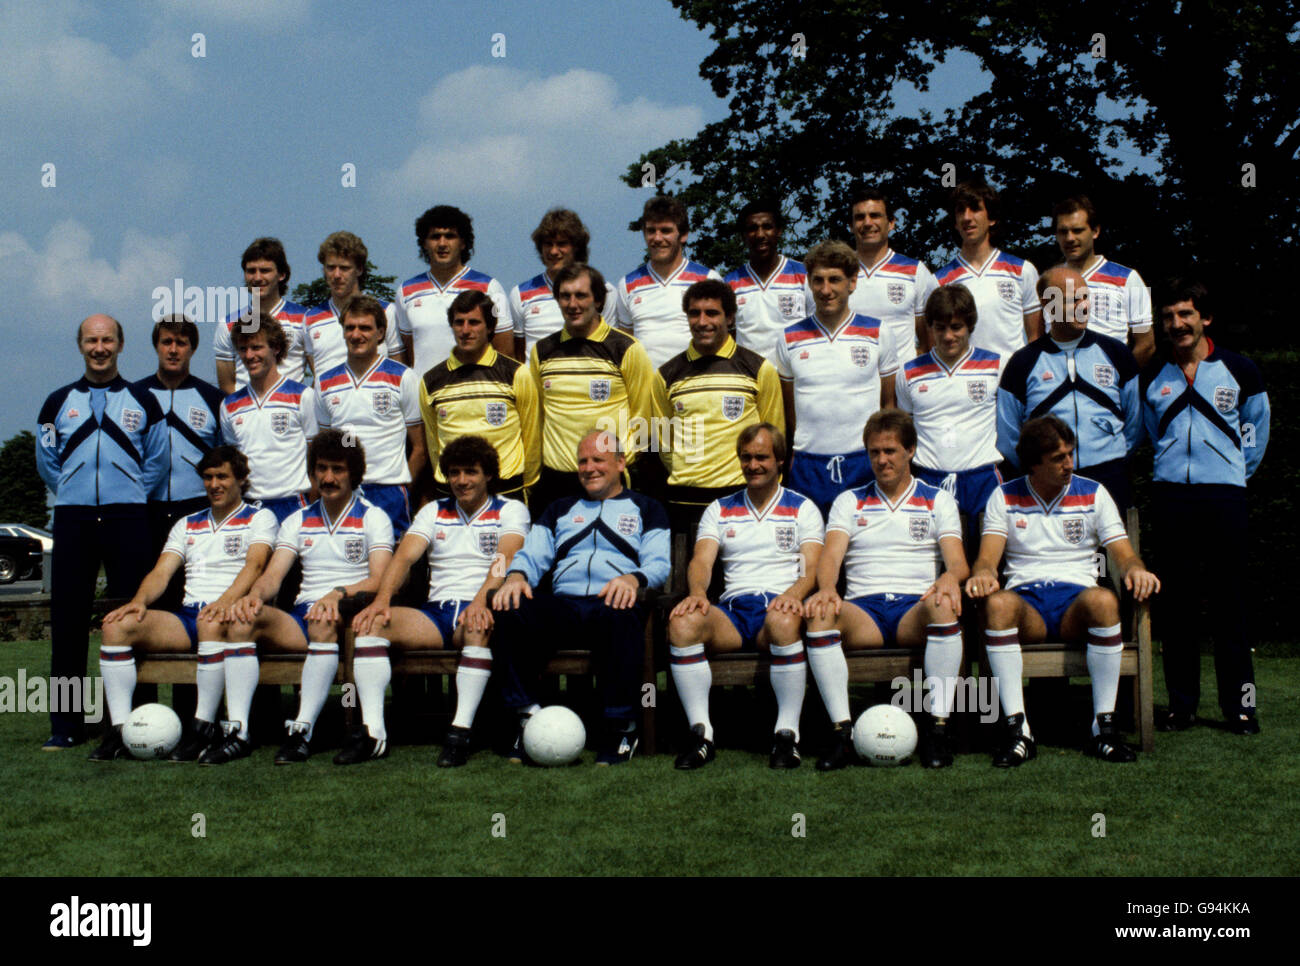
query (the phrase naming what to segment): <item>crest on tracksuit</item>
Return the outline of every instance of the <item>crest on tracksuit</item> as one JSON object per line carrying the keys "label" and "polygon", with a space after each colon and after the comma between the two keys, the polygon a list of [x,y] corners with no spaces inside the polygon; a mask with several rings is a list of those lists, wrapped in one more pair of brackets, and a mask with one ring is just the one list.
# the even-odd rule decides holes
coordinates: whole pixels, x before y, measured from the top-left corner
{"label": "crest on tracksuit", "polygon": [[188,423],[197,431],[203,431],[207,425],[209,415],[207,411],[197,407],[189,407],[188,412]]}
{"label": "crest on tracksuit", "polygon": [[1216,409],[1221,413],[1227,414],[1232,411],[1236,404],[1238,396],[1238,390],[1232,387],[1226,386],[1217,386],[1214,391],[1213,401]]}
{"label": "crest on tracksuit", "polygon": [[618,532],[624,536],[632,536],[636,534],[639,528],[639,517],[634,514],[620,514],[616,522],[616,528]]}
{"label": "crest on tracksuit", "polygon": [[365,558],[365,553],[364,538],[360,537],[350,537],[345,539],[344,544],[344,557],[347,562],[351,564],[360,564]]}
{"label": "crest on tracksuit", "polygon": [[870,346],[863,344],[855,344],[850,347],[851,360],[856,367],[866,367],[870,360]]}
{"label": "crest on tracksuit", "polygon": [[135,409],[123,409],[121,416],[121,426],[128,432],[135,432],[141,427],[143,420],[143,412]]}
{"label": "crest on tracksuit", "polygon": [[1113,366],[1106,364],[1094,364],[1094,381],[1098,387],[1104,388],[1108,388],[1114,385],[1115,381],[1115,370]]}
{"label": "crest on tracksuit", "polygon": [[790,552],[796,549],[797,545],[797,533],[795,525],[777,525],[774,530],[776,546],[781,552]]}
{"label": "crest on tracksuit", "polygon": [[736,395],[722,395],[721,400],[722,415],[729,421],[734,421],[740,418],[744,410],[744,397]]}
{"label": "crest on tracksuit", "polygon": [[592,401],[597,402],[605,402],[609,400],[611,392],[611,381],[607,378],[601,379],[591,379],[589,385],[589,396]]}
{"label": "crest on tracksuit", "polygon": [[1085,532],[1085,525],[1083,519],[1076,517],[1071,517],[1063,520],[1062,525],[1064,537],[1070,544],[1078,544],[1082,542]]}
{"label": "crest on tracksuit", "polygon": [[886,284],[886,295],[891,304],[900,305],[904,302],[906,295],[906,287],[904,283],[898,282],[891,282]]}
{"label": "crest on tracksuit", "polygon": [[500,427],[505,423],[507,415],[507,407],[505,402],[499,401],[486,402],[485,411],[485,419],[489,426],[496,427]]}

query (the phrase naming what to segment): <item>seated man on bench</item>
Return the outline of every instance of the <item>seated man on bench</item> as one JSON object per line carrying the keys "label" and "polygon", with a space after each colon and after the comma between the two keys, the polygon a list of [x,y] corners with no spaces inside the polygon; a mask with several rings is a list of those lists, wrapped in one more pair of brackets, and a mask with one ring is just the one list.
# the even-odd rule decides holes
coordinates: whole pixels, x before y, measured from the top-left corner
{"label": "seated man on bench", "polygon": [[[1160,581],[1148,571],[1131,546],[1114,502],[1101,483],[1073,475],[1074,434],[1062,420],[1048,414],[1025,422],[1016,448],[1018,463],[1029,475],[1001,485],[990,497],[985,512],[980,551],[965,589],[972,598],[986,598],[986,650],[1006,721],[1007,739],[992,759],[996,767],[1015,767],[1036,756],[1036,746],[1023,710],[1021,641],[1032,644],[1050,639],[1076,643],[1086,640],[1086,662],[1091,679],[1094,714],[1088,753],[1107,762],[1134,762],[1137,753],[1122,741],[1114,717],[1123,650],[1118,599],[1113,592],[1097,586],[1093,558],[1098,546],[1108,549],[1115,572],[1139,603],[1160,590]],[[1005,550],[1007,590],[1000,589],[997,570]]]}
{"label": "seated man on bench", "polygon": [[[467,763],[470,728],[492,670],[492,654],[488,644],[494,621],[487,601],[502,582],[516,552],[522,547],[529,528],[529,515],[524,503],[488,492],[498,480],[499,464],[497,450],[482,436],[468,435],[451,440],[439,454],[439,470],[454,495],[425,505],[417,514],[382,577],[375,600],[354,618],[357,650],[374,646],[386,649],[392,644],[403,650],[461,648],[456,676],[457,708],[437,766],[454,767]],[[427,552],[430,575],[427,603],[420,608],[392,607],[390,602],[406,580],[413,564]]]}
{"label": "seated man on bench", "polygon": [[[265,572],[233,610],[241,640],[254,640],[277,652],[307,653],[302,670],[300,705],[295,720],[286,722],[287,739],[275,757],[276,765],[306,761],[314,726],[336,675],[339,659],[339,604],[345,597],[375,590],[392,554],[392,522],[385,512],[354,495],[355,484],[364,477],[365,453],[359,442],[349,445],[341,431],[329,429],[320,432],[308,446],[307,463],[319,500],[290,514],[281,525],[275,550]],[[347,745],[334,760],[336,764],[353,764],[388,754],[383,721],[383,703],[390,673],[385,647],[355,650],[354,671],[364,726],[350,734]],[[269,605],[297,559],[302,561],[302,586],[290,613]],[[243,739],[228,742],[218,751],[228,760],[248,755],[251,749]]]}
{"label": "seated man on bench", "polygon": [[[273,512],[246,503],[242,495],[250,480],[247,459],[233,446],[219,446],[206,453],[197,465],[211,507],[177,520],[153,570],[145,577],[132,600],[104,617],[100,664],[112,728],[89,760],[105,761],[128,757],[120,732],[130,712],[136,681],[135,652],[198,653],[196,718],[168,760],[193,761],[221,742],[216,715],[225,691],[230,727],[246,739],[250,709],[259,674],[256,652],[249,638],[231,634],[230,608],[247,593],[268,562],[278,527]],[[179,612],[146,609],[165,592],[175,572],[185,566],[185,595]]]}
{"label": "seated man on bench", "polygon": [[[930,694],[926,704],[931,716],[921,759],[926,768],[952,765],[946,726],[953,709],[963,650],[960,624],[961,584],[969,575],[957,502],[947,491],[911,476],[910,462],[916,452],[917,432],[911,416],[899,409],[874,412],[865,426],[864,439],[875,481],[843,493],[833,502],[827,524],[826,545],[816,572],[820,589],[805,605],[809,665],[838,734],[828,754],[817,762],[818,771],[839,769],[855,760],[848,692],[848,669],[843,650],[886,646],[925,647],[923,663]],[[836,588],[842,561],[845,569],[848,600],[841,599]]]}
{"label": "seated man on bench", "polygon": [[[527,719],[540,708],[533,695],[548,656],[564,645],[591,648],[605,725],[596,765],[617,765],[630,761],[638,745],[637,721],[641,695],[645,610],[637,598],[640,588],[661,588],[670,572],[667,510],[657,501],[622,486],[626,462],[620,441],[613,432],[592,428],[581,436],[577,449],[578,478],[585,495],[557,497],[537,519],[493,601],[497,624],[493,645],[503,667],[505,703],[519,714],[519,726],[510,761],[525,760],[522,737]],[[552,579],[550,592],[534,590],[548,573]]]}
{"label": "seated man on bench", "polygon": [[[687,573],[689,595],[672,610],[668,631],[672,677],[691,728],[693,744],[675,760],[676,769],[695,770],[714,760],[716,754],[708,708],[712,677],[706,654],[759,647],[771,654],[770,678],[778,705],[770,768],[796,768],[801,763],[797,743],[807,672],[801,636],[804,598],[812,590],[823,539],[823,520],[813,501],[780,485],[780,468],[786,456],[784,434],[770,423],[758,423],[741,430],[736,447],[747,488],[709,504],[701,518],[694,551]],[[719,604],[711,606],[706,595],[719,552],[724,564],[725,588]]]}

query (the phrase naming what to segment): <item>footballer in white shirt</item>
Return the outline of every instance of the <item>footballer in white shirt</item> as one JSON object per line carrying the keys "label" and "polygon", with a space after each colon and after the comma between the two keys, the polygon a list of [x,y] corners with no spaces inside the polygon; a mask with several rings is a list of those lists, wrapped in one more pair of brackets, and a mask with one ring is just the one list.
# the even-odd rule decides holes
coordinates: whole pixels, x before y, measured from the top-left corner
{"label": "footballer in white shirt", "polygon": [[963,285],[951,285],[935,290],[926,304],[926,321],[933,348],[904,364],[896,383],[897,407],[913,415],[917,438],[914,472],[918,478],[953,495],[960,512],[967,515],[971,529],[964,537],[973,558],[979,539],[974,522],[994,488],[1002,482],[996,466],[1001,458],[997,448],[997,402],[1000,359],[995,353],[970,345],[978,318],[974,297]]}
{"label": "footballer in white shirt", "polygon": [[243,253],[241,260],[245,288],[256,296],[251,305],[232,313],[214,329],[213,343],[218,387],[226,396],[247,385],[248,373],[237,353],[234,337],[236,328],[249,328],[253,317],[266,314],[276,319],[284,329],[286,337],[286,353],[280,361],[281,372],[296,381],[301,381],[305,371],[304,307],[284,299],[291,271],[282,243],[276,238],[257,238]]}
{"label": "footballer in white shirt", "polygon": [[[426,504],[416,516],[382,578],[374,601],[354,618],[357,647],[424,649],[461,648],[456,677],[457,707],[437,766],[454,767],[465,764],[469,753],[470,729],[493,668],[489,641],[494,623],[488,600],[503,582],[515,553],[522,547],[531,522],[525,504],[489,492],[499,475],[498,453],[482,436],[468,435],[453,439],[440,454],[440,467],[454,496]],[[391,606],[417,559],[427,555],[430,573],[427,601],[420,607]]]}
{"label": "footballer in white shirt", "polygon": [[307,502],[302,495],[310,489],[306,460],[307,444],[317,432],[315,394],[313,389],[279,374],[277,367],[286,349],[286,334],[276,320],[263,314],[255,331],[236,330],[235,343],[249,373],[249,385],[226,397],[221,406],[220,419],[222,436],[247,456],[250,468],[249,496],[272,511],[279,522]]}
{"label": "footballer in white shirt", "polygon": [[[89,760],[103,761],[127,757],[120,730],[131,710],[136,680],[135,653],[198,652],[196,713],[168,760],[220,764],[247,753],[249,713],[259,674],[255,647],[248,638],[234,634],[228,618],[232,605],[247,593],[271,556],[278,525],[272,513],[245,502],[242,490],[248,483],[248,461],[235,447],[226,445],[212,449],[196,464],[210,507],[176,521],[153,570],[145,577],[132,600],[104,617],[100,664],[112,728]],[[184,602],[177,611],[148,609],[165,592],[173,576],[183,566],[185,577]],[[233,743],[219,727],[216,716],[225,693]]]}
{"label": "footballer in white shirt", "polygon": [[890,330],[878,320],[853,313],[848,300],[856,285],[857,260],[853,249],[841,242],[831,241],[814,246],[805,259],[817,313],[787,328],[777,347],[775,362],[781,381],[787,431],[793,436],[793,451],[787,480],[792,488],[812,499],[824,515],[839,492],[869,482],[872,473],[860,433],[873,412],[895,406],[895,375],[898,368]]}
{"label": "footballer in white shirt", "polygon": [[749,259],[746,264],[728,273],[724,279],[735,295],[737,306],[734,325],[736,343],[770,360],[786,327],[812,314],[815,308],[803,264],[782,254],[780,248],[786,220],[779,203],[775,198],[759,198],[743,206],[737,217],[737,230],[748,251]]}
{"label": "footballer in white shirt", "polygon": [[898,363],[903,364],[929,345],[923,319],[925,303],[938,284],[925,263],[896,252],[889,246],[889,238],[896,225],[891,204],[883,192],[875,187],[862,187],[850,194],[848,214],[859,264],[856,287],[850,297],[850,309],[856,313],[881,320],[890,328]]}
{"label": "footballer in white shirt", "polygon": [[1013,352],[1043,335],[1042,313],[1036,289],[1038,272],[1031,262],[1000,250],[992,243],[1000,217],[1000,202],[997,192],[983,182],[964,182],[953,190],[950,208],[961,243],[960,253],[936,273],[939,286],[961,283],[971,291],[978,307],[979,327],[973,338],[974,346],[998,353],[1004,366]]}
{"label": "footballer in white shirt", "polygon": [[382,304],[371,296],[361,294],[347,304],[341,328],[346,338],[347,361],[321,373],[316,388],[319,427],[341,428],[363,445],[366,453],[366,472],[360,495],[389,514],[398,540],[411,522],[410,484],[418,477],[428,458],[420,406],[419,385],[414,372],[399,362],[380,354],[386,320]]}
{"label": "footballer in white shirt", "polygon": [[1102,231],[1095,207],[1086,195],[1075,195],[1057,203],[1053,208],[1054,232],[1066,265],[1082,273],[1090,295],[1088,328],[1128,344],[1141,370],[1156,352],[1150,290],[1135,270],[1114,262],[1095,252],[1095,243]]}
{"label": "footballer in white shirt", "polygon": [[[799,766],[798,729],[806,683],[806,662],[801,635],[804,597],[812,590],[823,539],[823,520],[811,500],[780,485],[780,469],[786,450],[782,432],[768,422],[746,426],[737,439],[737,451],[746,482],[745,489],[709,504],[702,516],[687,575],[688,596],[671,611],[668,632],[672,677],[691,727],[692,745],[675,760],[676,769],[695,770],[713,761],[716,755],[709,712],[709,692],[713,681],[707,655],[757,647],[770,652],[770,679],[778,704],[770,767],[786,769]],[[715,562],[721,555],[726,588],[718,604],[710,604],[707,594]]]}
{"label": "footballer in white shirt", "polygon": [[[567,209],[555,208],[546,212],[530,236],[544,266],[543,272],[513,287],[508,295],[513,334],[500,330],[492,343],[497,351],[526,364],[533,346],[543,338],[564,328],[564,316],[555,297],[553,280],[558,271],[575,263],[588,263],[589,232],[576,213]],[[617,296],[614,286],[606,282],[606,304],[612,317]]]}
{"label": "footballer in white shirt", "polygon": [[623,277],[616,286],[617,298],[613,322],[616,327],[630,334],[642,344],[655,370],[686,349],[690,341],[690,330],[682,304],[682,297],[691,284],[706,278],[722,279],[717,272],[684,257],[683,248],[689,237],[689,220],[686,208],[678,199],[658,194],[646,202],[638,225],[646,243],[648,261]]}
{"label": "footballer in white shirt", "polygon": [[[319,499],[283,520],[271,560],[248,594],[234,605],[233,617],[244,640],[253,640],[276,652],[307,653],[302,670],[300,705],[294,720],[287,723],[287,739],[275,757],[276,765],[306,761],[313,729],[338,670],[340,606],[344,598],[375,590],[393,552],[392,526],[387,515],[355,494],[353,481],[364,478],[365,456],[362,445],[349,445],[341,431],[328,428],[317,435],[309,448],[308,460]],[[384,648],[356,646],[352,665],[364,725],[349,736],[347,746],[334,758],[335,764],[352,764],[387,755],[387,738],[383,720],[383,698],[392,673]],[[296,560],[302,563],[302,584],[290,613],[270,605]]]}
{"label": "footballer in white shirt", "polygon": [[[351,232],[339,231],[331,234],[323,241],[318,251],[318,260],[323,268],[323,276],[331,295],[323,304],[306,309],[304,319],[307,352],[311,358],[313,373],[317,378],[326,370],[343,363],[346,357],[346,347],[341,327],[342,312],[351,300],[362,293],[367,273],[368,249],[360,238]],[[380,300],[385,316],[384,337],[379,346],[379,353],[404,364],[409,364],[397,327],[395,303]]]}
{"label": "footballer in white shirt", "polygon": [[[1114,715],[1123,651],[1119,604],[1114,592],[1096,585],[1094,554],[1100,547],[1109,552],[1114,572],[1139,603],[1160,590],[1160,583],[1134,552],[1113,500],[1101,484],[1073,474],[1074,434],[1062,420],[1048,414],[1025,422],[1017,447],[1017,459],[1028,475],[1002,485],[991,494],[985,513],[980,551],[965,589],[972,598],[986,598],[986,649],[1008,731],[992,762],[997,767],[1015,767],[1036,756],[1036,747],[1023,709],[1021,644],[1057,639],[1073,643],[1086,641],[1086,662],[1092,682],[1093,715],[1089,753],[1108,762],[1135,762],[1137,754],[1123,742]],[[996,571],[1005,551],[1007,562],[1004,590]]]}
{"label": "footballer in white shirt", "polygon": [[[458,294],[468,290],[483,291],[491,298],[500,336],[504,341],[509,334],[503,322],[510,318],[508,301],[504,288],[496,279],[471,268],[468,263],[473,251],[474,233],[470,216],[454,206],[438,205],[427,210],[417,219],[415,229],[421,258],[429,264],[428,270],[403,282],[399,287],[395,301],[398,330],[408,358],[418,378],[448,357],[454,345],[454,338],[447,324],[449,307]],[[510,354],[512,346],[503,342],[505,354]]]}
{"label": "footballer in white shirt", "polygon": [[[926,768],[952,765],[946,722],[954,709],[956,689],[962,666],[961,585],[969,575],[956,502],[949,493],[912,476],[909,467],[917,446],[917,431],[909,414],[896,409],[877,411],[868,421],[863,435],[875,475],[872,483],[839,494],[832,506],[827,523],[826,544],[817,569],[818,592],[806,601],[808,663],[837,732],[830,749],[817,763],[818,770],[836,770],[855,760],[848,688],[848,669],[844,650],[886,646],[925,647],[923,662],[929,694],[925,700],[930,717],[921,759]],[[846,600],[836,591],[842,563],[846,580]]]}

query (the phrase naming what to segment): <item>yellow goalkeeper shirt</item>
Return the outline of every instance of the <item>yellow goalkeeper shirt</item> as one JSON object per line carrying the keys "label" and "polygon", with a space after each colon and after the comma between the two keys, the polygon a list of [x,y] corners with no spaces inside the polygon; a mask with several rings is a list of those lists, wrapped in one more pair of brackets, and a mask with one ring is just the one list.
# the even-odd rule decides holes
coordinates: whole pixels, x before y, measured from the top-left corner
{"label": "yellow goalkeeper shirt", "polygon": [[643,447],[652,414],[654,371],[644,348],[631,336],[608,326],[603,317],[589,338],[575,337],[565,328],[535,343],[530,356],[530,369],[537,390],[542,418],[542,464],[552,470],[576,472],[576,449],[583,434],[590,429],[614,430],[623,442],[630,464],[635,456],[635,450]]}
{"label": "yellow goalkeeper shirt", "polygon": [[747,426],[767,421],[784,431],[784,416],[779,376],[772,363],[730,338],[714,355],[701,355],[693,344],[663,365],[655,375],[655,424],[662,459],[669,472],[669,485],[714,488],[745,485],[736,451],[737,436]]}
{"label": "yellow goalkeeper shirt", "polygon": [[498,353],[489,345],[477,363],[463,363],[453,354],[424,374],[421,384],[420,403],[430,460],[438,483],[447,482],[437,463],[443,447],[458,437],[471,434],[482,436],[497,449],[502,481],[521,475],[524,485],[535,484],[540,470],[540,443],[538,407],[535,387],[524,364]]}

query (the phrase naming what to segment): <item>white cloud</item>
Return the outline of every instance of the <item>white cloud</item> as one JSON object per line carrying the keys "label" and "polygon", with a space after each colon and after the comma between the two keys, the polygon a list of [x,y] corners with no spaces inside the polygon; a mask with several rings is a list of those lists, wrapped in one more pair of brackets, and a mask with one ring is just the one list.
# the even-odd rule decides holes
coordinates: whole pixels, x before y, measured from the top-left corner
{"label": "white cloud", "polygon": [[697,132],[704,121],[699,107],[662,105],[641,97],[622,99],[615,81],[605,74],[579,68],[545,78],[510,68],[474,66],[445,77],[420,102],[420,140],[395,170],[379,179],[384,190],[392,195],[503,199],[561,195],[618,188],[617,179],[644,150]]}

